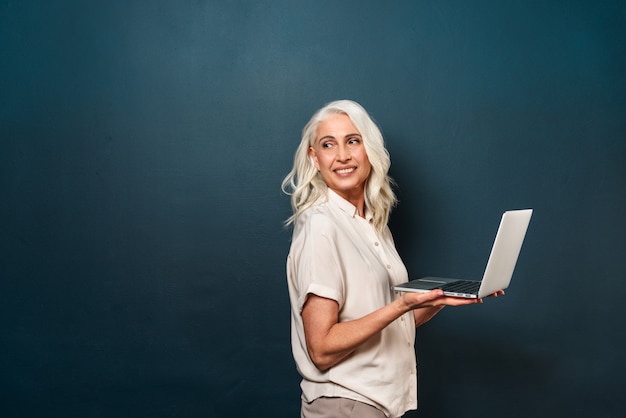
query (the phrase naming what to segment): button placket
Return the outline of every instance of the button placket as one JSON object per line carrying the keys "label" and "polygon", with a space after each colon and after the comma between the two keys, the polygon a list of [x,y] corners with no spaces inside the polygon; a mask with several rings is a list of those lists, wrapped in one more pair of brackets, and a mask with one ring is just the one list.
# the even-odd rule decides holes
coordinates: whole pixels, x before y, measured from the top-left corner
{"label": "button placket", "polygon": [[390,270],[392,269],[392,265],[390,264],[385,252],[379,241],[374,241],[373,246],[374,244],[374,249],[382,263],[385,265],[386,269]]}

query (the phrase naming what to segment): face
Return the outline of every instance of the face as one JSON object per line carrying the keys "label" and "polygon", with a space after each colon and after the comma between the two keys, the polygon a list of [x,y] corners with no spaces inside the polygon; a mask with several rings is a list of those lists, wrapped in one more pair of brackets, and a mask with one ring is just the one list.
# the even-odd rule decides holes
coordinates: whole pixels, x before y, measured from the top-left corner
{"label": "face", "polygon": [[371,170],[371,166],[365,149],[361,135],[347,115],[343,114],[332,114],[318,124],[316,132],[315,144],[309,148],[309,153],[327,186],[345,199],[358,206],[358,202],[362,202],[364,198],[364,187]]}

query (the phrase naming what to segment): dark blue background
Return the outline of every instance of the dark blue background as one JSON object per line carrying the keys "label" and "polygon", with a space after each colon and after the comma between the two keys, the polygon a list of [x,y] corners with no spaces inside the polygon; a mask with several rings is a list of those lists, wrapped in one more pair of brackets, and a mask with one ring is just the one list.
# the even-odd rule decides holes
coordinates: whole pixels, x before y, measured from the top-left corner
{"label": "dark blue background", "polygon": [[[468,308],[448,308],[418,332],[420,410],[414,417],[618,417],[626,408],[626,337],[624,330],[626,279],[626,7],[623,1],[285,1],[0,1],[0,415],[10,417],[60,416],[91,417],[291,417],[299,415],[299,379],[290,353],[288,300],[284,267],[291,232],[281,227],[291,208],[279,185],[291,165],[302,127],[315,110],[332,99],[351,98],[363,104],[382,127],[393,161],[392,171],[401,201],[390,223],[411,276],[432,274],[480,277],[503,209],[533,207],[535,211],[508,296]],[[466,360],[461,366],[451,367],[450,360]]]}

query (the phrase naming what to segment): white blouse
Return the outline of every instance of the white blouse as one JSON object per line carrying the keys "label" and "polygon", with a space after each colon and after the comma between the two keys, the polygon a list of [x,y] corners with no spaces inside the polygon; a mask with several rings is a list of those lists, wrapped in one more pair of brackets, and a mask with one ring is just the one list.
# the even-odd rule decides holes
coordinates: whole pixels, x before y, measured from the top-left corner
{"label": "white blouse", "polygon": [[379,235],[371,223],[371,216],[366,212],[366,220],[360,217],[355,206],[329,189],[328,195],[298,217],[295,223],[290,251],[287,260],[287,275],[291,307],[292,349],[297,368],[303,379],[301,384],[303,400],[310,402],[320,397],[343,397],[367,403],[384,411],[387,416],[397,417],[417,407],[417,390],[416,361],[414,348],[415,328],[413,313],[409,312],[389,325],[384,330],[356,349],[354,353],[329,370],[321,371],[315,367],[307,352],[301,313],[308,294],[312,294],[337,301],[339,308],[339,323],[362,317],[392,302],[398,295],[390,286],[408,281],[407,271],[397,252],[389,228]]}

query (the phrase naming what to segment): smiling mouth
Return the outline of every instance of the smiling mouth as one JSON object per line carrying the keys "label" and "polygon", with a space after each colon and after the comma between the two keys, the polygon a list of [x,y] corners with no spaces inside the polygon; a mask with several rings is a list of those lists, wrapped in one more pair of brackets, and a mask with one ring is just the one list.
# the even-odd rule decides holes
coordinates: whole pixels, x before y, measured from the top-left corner
{"label": "smiling mouth", "polygon": [[348,174],[354,172],[356,169],[356,167],[353,167],[351,168],[338,169],[334,171],[338,174]]}

